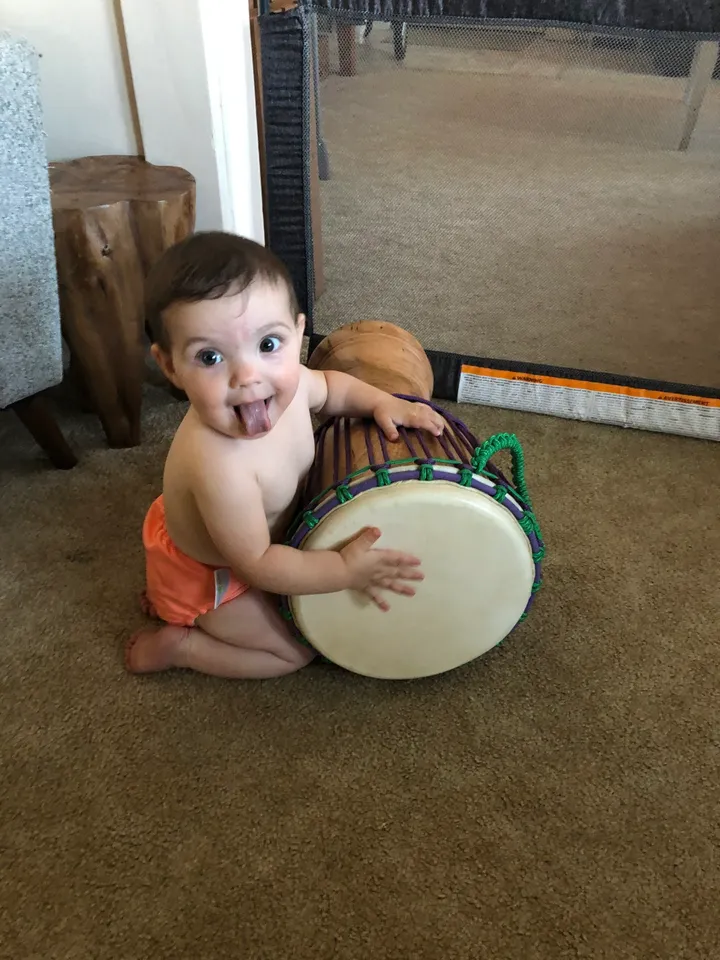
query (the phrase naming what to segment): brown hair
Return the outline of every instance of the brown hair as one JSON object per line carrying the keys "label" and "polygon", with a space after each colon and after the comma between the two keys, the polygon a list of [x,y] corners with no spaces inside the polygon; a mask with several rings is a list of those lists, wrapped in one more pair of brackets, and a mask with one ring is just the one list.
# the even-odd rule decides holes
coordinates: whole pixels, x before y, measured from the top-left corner
{"label": "brown hair", "polygon": [[243,292],[256,279],[286,287],[293,318],[297,317],[299,309],[291,278],[284,264],[267,248],[249,239],[221,231],[209,231],[196,233],[170,247],[150,271],[146,284],[145,309],[153,340],[166,352],[170,352],[170,339],[164,321],[164,312],[175,302],[198,302],[209,299],[217,299],[229,293]]}

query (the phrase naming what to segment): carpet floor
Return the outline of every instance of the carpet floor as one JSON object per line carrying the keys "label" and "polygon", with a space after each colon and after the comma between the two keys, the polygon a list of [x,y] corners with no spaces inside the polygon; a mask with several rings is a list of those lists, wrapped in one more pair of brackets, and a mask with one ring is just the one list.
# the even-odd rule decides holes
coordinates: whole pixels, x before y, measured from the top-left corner
{"label": "carpet floor", "polygon": [[78,412],[67,397],[56,400],[65,431],[83,459],[72,472],[51,470],[11,414],[0,414],[0,611],[3,626],[0,647],[0,956],[5,960],[369,960],[563,960],[708,960],[720,951],[718,608],[718,445],[478,407],[462,407],[459,413],[481,438],[499,430],[516,431],[525,445],[530,487],[548,544],[546,585],[529,620],[500,646],[472,664],[440,677],[411,683],[373,682],[322,664],[275,682],[227,682],[179,672],[139,679],[123,672],[123,640],[142,620],[136,603],[144,574],[139,529],[147,506],[160,488],[163,459],[183,408],[157,387],[147,386],[143,445],[133,450],[107,450],[95,418]]}
{"label": "carpet floor", "polygon": [[717,342],[717,308],[720,292],[720,85],[714,80],[706,95],[688,151],[677,150],[685,119],[685,79],[656,75],[648,47],[624,51],[567,31],[410,30],[406,61],[395,63],[389,31],[376,24],[369,42],[359,46],[356,77],[329,76],[321,85],[321,115],[332,177],[321,185],[326,286],[317,306],[317,328],[323,333],[352,320],[376,317],[408,327],[428,348],[484,358],[508,359],[720,388]]}

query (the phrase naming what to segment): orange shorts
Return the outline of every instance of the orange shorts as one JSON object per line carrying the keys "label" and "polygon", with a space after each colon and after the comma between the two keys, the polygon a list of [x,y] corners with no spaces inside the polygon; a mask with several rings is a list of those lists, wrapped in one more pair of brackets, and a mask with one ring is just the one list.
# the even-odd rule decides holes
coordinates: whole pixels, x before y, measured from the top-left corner
{"label": "orange shorts", "polygon": [[249,589],[248,585],[240,582],[228,568],[218,568],[204,564],[188,556],[177,548],[169,536],[166,526],[164,504],[162,494],[150,506],[143,525],[142,535],[146,556],[146,589],[147,597],[161,619],[170,624],[186,626],[192,626],[198,617],[241,595]]}

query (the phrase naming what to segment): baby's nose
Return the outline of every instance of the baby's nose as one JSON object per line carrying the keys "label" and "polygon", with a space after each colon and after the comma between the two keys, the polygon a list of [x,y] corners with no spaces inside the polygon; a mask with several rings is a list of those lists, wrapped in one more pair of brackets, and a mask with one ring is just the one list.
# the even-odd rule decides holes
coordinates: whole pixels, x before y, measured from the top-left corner
{"label": "baby's nose", "polygon": [[236,389],[249,386],[258,382],[257,368],[254,364],[247,362],[239,362],[232,367],[230,382],[231,388]]}

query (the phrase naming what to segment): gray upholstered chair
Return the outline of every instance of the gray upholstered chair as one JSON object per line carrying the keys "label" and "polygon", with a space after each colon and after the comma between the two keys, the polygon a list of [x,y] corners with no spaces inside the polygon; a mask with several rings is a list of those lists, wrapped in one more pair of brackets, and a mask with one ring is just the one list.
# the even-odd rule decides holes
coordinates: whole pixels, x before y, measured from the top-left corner
{"label": "gray upholstered chair", "polygon": [[66,468],[74,466],[76,458],[66,443],[41,392],[58,384],[63,379],[62,346],[50,192],[40,96],[37,54],[26,41],[0,31],[0,409],[13,408],[57,467]]}

